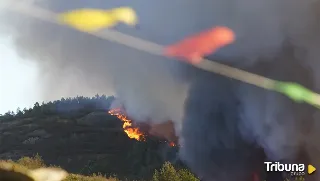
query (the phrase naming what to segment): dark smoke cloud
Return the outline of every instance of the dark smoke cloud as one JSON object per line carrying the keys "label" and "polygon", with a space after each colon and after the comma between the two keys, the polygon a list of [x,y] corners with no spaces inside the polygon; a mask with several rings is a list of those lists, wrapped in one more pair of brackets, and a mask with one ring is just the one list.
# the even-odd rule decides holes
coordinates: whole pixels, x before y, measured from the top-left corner
{"label": "dark smoke cloud", "polygon": [[[43,81],[39,83],[44,99],[50,99],[71,94],[115,92],[123,101],[130,116],[138,120],[149,120],[158,121],[173,120],[180,135],[181,149],[181,156],[198,175],[206,180],[248,180],[252,172],[259,168],[263,158],[260,147],[264,149],[269,159],[294,162],[300,152],[305,152],[316,167],[320,163],[319,156],[320,144],[315,138],[319,137],[319,115],[314,114],[315,110],[307,105],[295,103],[281,95],[198,70],[178,62],[144,53],[77,32],[68,28],[58,26],[7,12],[6,17],[1,19],[2,25],[11,28],[11,35],[20,56],[36,61],[42,72]],[[69,0],[41,0],[38,4],[55,12],[84,7],[113,8],[122,5],[130,6],[137,10],[140,20],[140,29],[132,29],[122,26],[116,27],[120,31],[161,44],[170,44],[188,35],[215,25],[226,25],[233,29],[238,37],[236,43],[223,49],[211,58],[267,76],[283,80],[296,81],[311,88],[319,89],[318,61],[320,40],[319,21],[319,0],[268,0],[189,0],[159,1],[141,0],[137,1]]]}
{"label": "dark smoke cloud", "polygon": [[[181,155],[196,173],[205,180],[251,180],[253,172],[258,172],[264,169],[263,160],[265,159],[295,163],[318,164],[319,157],[314,154],[318,152],[319,143],[312,138],[319,128],[316,122],[318,120],[313,117],[317,110],[309,105],[295,103],[286,97],[276,93],[260,89],[250,85],[240,83],[226,78],[211,74],[207,74],[199,77],[194,81],[189,92],[189,97],[186,102],[185,116],[182,133],[182,146]],[[273,62],[260,62],[247,69],[252,72],[257,72],[265,76],[285,81],[294,81],[310,88],[314,88],[314,82],[311,72],[305,67],[301,66],[300,60],[294,59],[292,51],[282,50],[283,56],[276,56]],[[305,158],[311,154],[307,145],[312,145],[313,156],[307,159]],[[264,153],[260,148],[264,149]]]}
{"label": "dark smoke cloud", "polygon": [[[237,88],[238,84],[234,81],[217,76],[208,74],[198,78],[194,83],[189,92],[190,96],[186,103],[186,111],[182,133],[182,142],[181,155],[189,166],[204,180],[229,180],[233,179],[242,180],[252,180],[253,172],[258,172],[263,161],[263,152],[258,147],[251,143],[245,141],[242,137],[237,124],[242,121],[240,114],[241,105],[237,96]],[[211,95],[209,96],[201,96],[203,95]]]}

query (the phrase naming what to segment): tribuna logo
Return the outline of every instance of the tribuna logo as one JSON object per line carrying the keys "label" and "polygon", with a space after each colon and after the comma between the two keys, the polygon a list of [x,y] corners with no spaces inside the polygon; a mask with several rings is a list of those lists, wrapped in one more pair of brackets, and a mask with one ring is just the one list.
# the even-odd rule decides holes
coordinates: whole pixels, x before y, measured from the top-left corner
{"label": "tribuna logo", "polygon": [[305,164],[283,164],[279,162],[264,162],[264,163],[266,166],[266,171],[269,172],[288,172],[292,174],[290,175],[305,175]]}

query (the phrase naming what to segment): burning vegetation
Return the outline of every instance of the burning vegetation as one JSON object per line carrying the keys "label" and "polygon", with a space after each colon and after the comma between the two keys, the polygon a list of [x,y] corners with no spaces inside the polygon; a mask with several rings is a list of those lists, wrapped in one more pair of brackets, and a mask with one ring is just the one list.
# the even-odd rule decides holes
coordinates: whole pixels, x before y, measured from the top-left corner
{"label": "burning vegetation", "polygon": [[124,114],[122,112],[120,108],[116,108],[109,111],[109,115],[110,114],[115,116],[123,122],[123,128],[125,133],[127,134],[129,138],[138,140],[139,141],[144,141],[145,139],[145,137],[143,133],[137,128],[133,127],[132,122],[132,120],[128,119],[128,117]]}
{"label": "burning vegetation", "polygon": [[[145,133],[138,128],[133,125],[133,121],[130,119],[128,117],[121,108],[116,108],[108,111],[109,114],[115,116],[123,122],[123,127],[124,131],[127,135],[129,138],[138,140],[139,141],[145,141],[146,139],[146,133]],[[171,147],[175,147],[176,145],[174,141],[168,141],[168,145]]]}

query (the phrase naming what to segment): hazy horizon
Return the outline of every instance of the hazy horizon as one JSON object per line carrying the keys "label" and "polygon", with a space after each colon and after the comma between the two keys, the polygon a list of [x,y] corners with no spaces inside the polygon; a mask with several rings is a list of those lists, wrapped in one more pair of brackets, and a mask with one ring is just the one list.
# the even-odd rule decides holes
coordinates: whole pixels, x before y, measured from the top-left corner
{"label": "hazy horizon", "polygon": [[15,111],[18,107],[21,109],[32,106],[37,101],[39,101],[38,92],[36,87],[37,81],[37,75],[38,71],[35,63],[28,61],[22,60],[17,54],[13,48],[13,46],[9,37],[0,37],[0,50],[2,54],[0,61],[0,82],[1,86],[0,91],[0,114],[3,114],[9,111]]}

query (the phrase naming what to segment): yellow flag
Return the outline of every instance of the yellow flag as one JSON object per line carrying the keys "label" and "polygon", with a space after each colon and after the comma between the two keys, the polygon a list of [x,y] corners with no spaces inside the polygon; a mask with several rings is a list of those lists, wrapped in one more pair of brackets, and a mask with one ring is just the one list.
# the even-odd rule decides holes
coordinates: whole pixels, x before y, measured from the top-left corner
{"label": "yellow flag", "polygon": [[61,22],[69,25],[81,31],[89,31],[87,32],[97,31],[104,28],[109,28],[114,26],[121,22],[125,23],[129,25],[135,25],[137,21],[137,17],[136,16],[135,11],[128,7],[119,7],[121,8],[109,9],[111,10],[91,9],[79,9],[60,14],[58,18]]}

